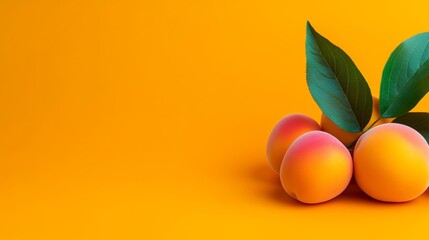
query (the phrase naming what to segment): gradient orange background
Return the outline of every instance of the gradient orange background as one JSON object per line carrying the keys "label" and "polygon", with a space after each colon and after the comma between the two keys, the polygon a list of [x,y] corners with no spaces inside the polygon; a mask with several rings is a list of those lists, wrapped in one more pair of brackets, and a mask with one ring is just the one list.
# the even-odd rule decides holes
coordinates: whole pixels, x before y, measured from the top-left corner
{"label": "gradient orange background", "polygon": [[[412,202],[404,204],[383,204],[371,200],[353,187],[340,197],[325,204],[310,206],[299,204],[285,195],[265,159],[265,145],[271,128],[284,115],[296,112],[304,113],[319,120],[320,111],[308,92],[305,80],[305,23],[309,19],[317,30],[348,52],[369,82],[374,95],[378,96],[380,76],[389,54],[400,42],[417,33],[429,30],[426,1],[230,1],[0,1],[0,239],[301,239],[310,238],[423,238],[428,235],[429,192]],[[429,98],[425,98],[416,109],[429,110]]]}

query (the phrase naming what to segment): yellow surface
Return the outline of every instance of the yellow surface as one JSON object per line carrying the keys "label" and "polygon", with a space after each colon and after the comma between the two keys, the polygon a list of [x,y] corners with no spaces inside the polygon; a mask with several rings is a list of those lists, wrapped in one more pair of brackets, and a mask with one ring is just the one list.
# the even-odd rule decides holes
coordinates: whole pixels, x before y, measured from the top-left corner
{"label": "yellow surface", "polygon": [[[0,239],[270,239],[339,238],[344,239],[370,237],[382,239],[400,238],[404,239],[423,238],[428,234],[429,193],[408,204],[383,204],[370,200],[353,188],[338,198],[325,204],[310,206],[298,204],[285,195],[265,160],[265,145],[271,128],[284,115],[296,112],[305,113],[318,120],[321,113],[308,92],[305,80],[305,22],[309,19],[315,28],[349,53],[368,80],[374,95],[378,96],[380,73],[391,51],[403,40],[417,33],[429,30],[426,1],[268,1],[32,1],[2,0],[0,4]],[[429,97],[417,107],[421,110],[429,109]]]}

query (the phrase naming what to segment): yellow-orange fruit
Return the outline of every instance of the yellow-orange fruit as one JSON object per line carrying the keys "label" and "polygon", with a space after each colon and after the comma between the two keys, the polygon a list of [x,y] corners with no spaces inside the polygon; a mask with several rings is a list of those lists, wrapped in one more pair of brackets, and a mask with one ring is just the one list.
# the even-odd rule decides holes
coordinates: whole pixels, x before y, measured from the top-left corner
{"label": "yellow-orange fruit", "polygon": [[313,131],[304,134],[294,141],[285,155],[280,170],[280,176],[282,185],[286,192],[292,197],[304,203],[312,204],[324,202],[334,198],[344,191],[351,179],[353,171],[353,165],[351,156],[347,148],[337,139],[328,133],[320,131]]}
{"label": "yellow-orange fruit", "polygon": [[[339,127],[327,117],[322,113],[321,120],[321,124],[322,130],[329,133],[333,135],[341,141],[344,145],[348,146],[358,139],[362,134],[362,132],[355,133],[349,132],[344,130]],[[373,122],[374,122],[380,117],[379,106],[379,102],[378,98],[374,97],[373,98],[373,109],[370,121],[364,130],[367,130]],[[390,118],[381,118],[373,127],[381,124],[388,123],[389,123],[394,119]]]}
{"label": "yellow-orange fruit", "polygon": [[414,199],[423,193],[427,188],[429,184],[429,146],[421,134],[409,127],[401,124],[391,123],[381,125],[367,131],[357,142],[354,153],[354,172],[357,183],[363,191],[373,198],[381,201],[392,202],[404,202]]}
{"label": "yellow-orange fruit", "polygon": [[305,115],[299,114],[292,114],[285,117],[278,122],[271,132],[268,140],[266,153],[268,162],[270,166],[275,172],[279,173],[280,166],[284,156],[290,145],[294,140],[303,134],[310,131],[316,130],[320,130],[320,125],[316,121],[309,117]]}

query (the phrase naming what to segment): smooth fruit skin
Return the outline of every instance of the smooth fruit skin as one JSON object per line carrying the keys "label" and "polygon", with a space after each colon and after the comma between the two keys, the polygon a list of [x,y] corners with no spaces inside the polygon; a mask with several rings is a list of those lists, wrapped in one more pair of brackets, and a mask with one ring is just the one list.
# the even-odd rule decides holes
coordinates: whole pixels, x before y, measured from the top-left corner
{"label": "smooth fruit skin", "polygon": [[363,191],[373,198],[381,201],[390,202],[403,202],[413,200],[426,191],[429,184],[429,147],[423,136],[413,129],[405,125],[393,123],[381,125],[367,131],[357,142],[354,153],[354,172],[357,183]]}
{"label": "smooth fruit skin", "polygon": [[286,152],[294,140],[303,134],[307,132],[321,129],[319,124],[314,120],[306,115],[298,114],[292,114],[285,117],[278,122],[271,132],[268,141],[266,150],[267,158],[268,162],[270,166],[275,172],[279,173],[281,163]]}
{"label": "smooth fruit skin", "polygon": [[353,165],[351,156],[347,148],[337,139],[328,133],[320,131],[313,131],[304,134],[294,141],[285,155],[281,166],[280,175],[282,185],[286,192],[292,197],[304,203],[311,204],[324,202],[333,199],[345,190],[351,179],[353,172]]}
{"label": "smooth fruit skin", "polygon": [[[337,138],[346,146],[348,146],[358,139],[362,134],[362,132],[356,133],[349,132],[344,130],[339,127],[327,117],[322,113],[321,120],[321,124],[322,130],[329,133],[333,135]],[[370,121],[367,125],[364,130],[367,130],[373,122],[374,122],[380,117],[379,106],[379,102],[378,98],[374,97],[373,98],[373,109]],[[386,123],[390,123],[393,119],[394,118],[382,118],[372,127],[377,126]]]}

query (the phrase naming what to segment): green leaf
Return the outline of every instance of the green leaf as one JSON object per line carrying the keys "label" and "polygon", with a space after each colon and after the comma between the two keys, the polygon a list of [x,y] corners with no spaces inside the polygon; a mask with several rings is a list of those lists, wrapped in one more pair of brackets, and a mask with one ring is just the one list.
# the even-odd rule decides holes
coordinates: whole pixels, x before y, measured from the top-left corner
{"label": "green leaf", "polygon": [[421,134],[422,134],[425,139],[429,144],[429,113],[421,112],[411,112],[413,113],[408,113],[398,117],[392,122],[396,123],[400,123],[408,126],[413,128]]}
{"label": "green leaf", "polygon": [[386,118],[399,116],[406,113],[416,106],[419,101],[424,97],[429,90],[429,33],[425,32],[414,36],[403,42],[393,51],[388,60],[383,71],[380,92],[380,109],[381,117]]}
{"label": "green leaf", "polygon": [[359,132],[363,130],[371,118],[372,110],[372,97],[369,86],[360,72],[352,60],[344,51],[316,32],[309,22],[307,22],[306,54],[307,62],[307,83],[312,96],[325,115],[341,128],[350,132]]}

